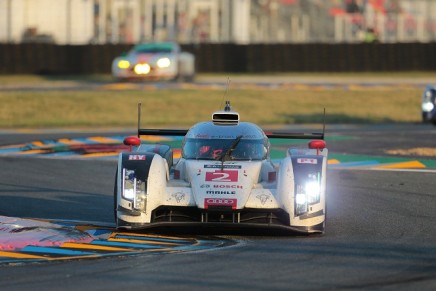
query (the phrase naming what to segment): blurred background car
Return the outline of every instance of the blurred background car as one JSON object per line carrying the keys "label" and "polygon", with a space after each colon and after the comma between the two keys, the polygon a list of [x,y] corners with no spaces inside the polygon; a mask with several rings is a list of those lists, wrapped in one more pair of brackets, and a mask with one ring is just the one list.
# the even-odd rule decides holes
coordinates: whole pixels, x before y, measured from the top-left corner
{"label": "blurred background car", "polygon": [[422,121],[425,123],[430,122],[436,125],[436,85],[427,85],[422,95]]}
{"label": "blurred background car", "polygon": [[141,43],[134,46],[128,53],[124,53],[120,56],[114,59],[112,65],[112,74],[114,78],[121,80],[143,79],[154,80],[177,80],[192,81],[195,76],[195,58],[193,54],[186,52],[182,52],[180,47],[177,43],[171,42],[151,42],[149,43]]}

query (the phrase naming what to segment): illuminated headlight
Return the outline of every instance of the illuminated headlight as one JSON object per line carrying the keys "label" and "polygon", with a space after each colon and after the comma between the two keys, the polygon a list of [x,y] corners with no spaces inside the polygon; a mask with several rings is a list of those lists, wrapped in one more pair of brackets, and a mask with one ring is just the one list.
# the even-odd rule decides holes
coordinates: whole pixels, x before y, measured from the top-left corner
{"label": "illuminated headlight", "polygon": [[305,213],[308,209],[307,199],[306,194],[302,193],[297,193],[295,196],[295,213],[297,216]]}
{"label": "illuminated headlight", "polygon": [[307,203],[306,195],[304,194],[298,193],[300,194],[296,194],[296,204],[299,205],[303,205]]}
{"label": "illuminated headlight", "polygon": [[170,66],[171,62],[169,58],[165,57],[166,58],[162,58],[158,59],[157,64],[158,67],[161,68],[166,68]]}
{"label": "illuminated headlight", "polygon": [[123,169],[123,177],[122,197],[128,200],[133,201],[133,208],[141,210],[141,209],[145,209],[147,200],[146,193],[146,182],[136,178],[135,170]]}
{"label": "illuminated headlight", "polygon": [[305,186],[305,190],[307,197],[308,202],[309,204],[318,203],[320,199],[320,186],[318,182],[316,181],[309,181],[311,182],[307,182]]}
{"label": "illuminated headlight", "polygon": [[422,105],[422,111],[427,112],[431,112],[433,110],[434,106],[434,104],[430,102],[424,102]]}
{"label": "illuminated headlight", "polygon": [[147,74],[149,73],[151,69],[150,65],[146,64],[137,64],[134,68],[134,72],[139,75],[143,74]]}
{"label": "illuminated headlight", "polygon": [[125,60],[122,60],[118,61],[118,65],[117,63],[118,68],[122,69],[126,69],[130,67],[130,65],[129,61]]}
{"label": "illuminated headlight", "polygon": [[305,183],[299,184],[296,185],[295,193],[295,215],[299,216],[309,211],[309,205],[315,204],[320,202],[321,189],[320,182],[320,173],[312,173],[314,174],[309,174]]}

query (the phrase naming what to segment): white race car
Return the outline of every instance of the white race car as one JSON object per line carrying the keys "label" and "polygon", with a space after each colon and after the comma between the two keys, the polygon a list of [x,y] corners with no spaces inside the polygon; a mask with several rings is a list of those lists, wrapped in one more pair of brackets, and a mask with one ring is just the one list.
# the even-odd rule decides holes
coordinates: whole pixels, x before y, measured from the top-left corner
{"label": "white race car", "polygon": [[436,125],[436,85],[427,85],[422,95],[422,121],[425,123],[430,122],[434,124],[432,125]]}
{"label": "white race car", "polygon": [[[225,110],[213,113],[211,121],[198,123],[188,130],[156,129],[141,129],[138,122],[138,136],[127,137],[123,142],[131,147],[131,151],[120,153],[114,187],[115,217],[117,228],[138,229],[156,226],[173,225],[240,227],[274,227],[304,233],[323,233],[325,228],[326,214],[326,172],[328,151],[324,140],[324,131],[320,133],[267,133],[253,123],[239,121],[239,113],[230,110],[230,102],[226,102]],[[286,157],[275,165],[270,158],[270,145],[269,138],[300,139],[312,139],[308,144],[308,148],[288,148]],[[167,145],[141,144],[140,135],[183,136],[181,158],[173,160],[173,150]]]}
{"label": "white race car", "polygon": [[112,74],[116,79],[123,80],[141,79],[154,80],[179,80],[192,81],[195,76],[195,58],[193,54],[186,52],[182,52],[178,44],[171,42],[155,42],[151,43],[140,43],[135,46],[128,52],[114,59],[112,63]]}

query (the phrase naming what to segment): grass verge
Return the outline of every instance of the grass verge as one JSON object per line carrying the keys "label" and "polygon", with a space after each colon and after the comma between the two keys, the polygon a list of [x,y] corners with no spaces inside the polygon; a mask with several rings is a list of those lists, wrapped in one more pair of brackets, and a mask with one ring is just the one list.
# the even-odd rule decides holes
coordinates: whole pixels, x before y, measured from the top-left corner
{"label": "grass verge", "polygon": [[[0,128],[40,128],[65,127],[135,127],[137,120],[137,103],[143,103],[142,127],[186,127],[203,120],[209,120],[212,112],[222,108],[223,90],[191,89],[180,90],[160,89],[162,90],[124,91],[73,91],[0,91]],[[375,123],[420,122],[420,90],[411,88],[385,90],[368,88],[363,90],[343,90],[339,89],[317,90],[292,90],[278,89],[258,90],[254,89],[230,90],[224,99],[231,100],[234,109],[240,113],[242,120],[253,122],[263,126],[299,123],[322,123],[322,112],[325,107],[327,114],[326,123]]]}

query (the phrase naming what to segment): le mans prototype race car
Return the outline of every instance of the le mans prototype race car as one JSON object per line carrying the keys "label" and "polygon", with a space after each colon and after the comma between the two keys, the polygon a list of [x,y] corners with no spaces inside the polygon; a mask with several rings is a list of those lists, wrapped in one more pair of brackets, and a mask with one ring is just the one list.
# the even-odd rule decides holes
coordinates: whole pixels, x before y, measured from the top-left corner
{"label": "le mans prototype race car", "polygon": [[[258,227],[283,229],[303,233],[323,233],[325,228],[326,214],[326,172],[328,151],[324,139],[324,131],[320,133],[281,133],[265,132],[255,124],[239,121],[239,114],[231,110],[228,100],[224,110],[213,113],[211,121],[198,123],[188,130],[174,129],[140,129],[141,105],[138,106],[138,136],[125,137],[124,143],[130,146],[131,151],[119,153],[114,192],[116,228],[136,229],[169,225],[184,225],[214,227]],[[312,139],[308,144],[308,148],[288,148],[286,157],[275,165],[270,158],[270,138],[295,139]],[[141,144],[140,135],[177,136],[183,137],[181,157],[173,160],[173,150],[167,145]]]}
{"label": "le mans prototype race car", "polygon": [[116,79],[123,80],[141,79],[154,80],[179,80],[192,81],[195,76],[195,58],[193,54],[186,52],[182,52],[179,45],[172,42],[157,42],[153,43],[142,43],[135,46],[128,52],[114,59],[112,63],[112,74]]}
{"label": "le mans prototype race car", "polygon": [[427,85],[422,95],[422,121],[425,123],[430,122],[436,125],[436,86],[431,85]]}

